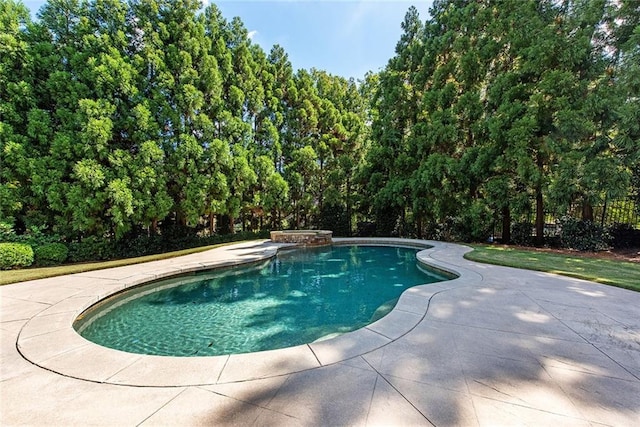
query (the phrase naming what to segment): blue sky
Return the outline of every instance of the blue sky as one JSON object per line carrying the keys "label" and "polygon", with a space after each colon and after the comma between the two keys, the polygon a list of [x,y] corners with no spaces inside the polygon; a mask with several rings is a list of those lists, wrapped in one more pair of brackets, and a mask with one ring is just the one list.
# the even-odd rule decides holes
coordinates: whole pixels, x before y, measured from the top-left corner
{"label": "blue sky", "polygon": [[[235,15],[241,18],[250,34],[253,42],[258,44],[268,53],[274,44],[280,44],[288,54],[294,69],[315,67],[339,76],[362,78],[367,71],[379,71],[394,54],[395,46],[402,32],[400,25],[408,8],[412,5],[416,6],[422,20],[426,19],[433,0],[223,0],[214,2],[220,9],[224,17],[230,21]],[[45,2],[41,0],[22,0],[34,15]]]}

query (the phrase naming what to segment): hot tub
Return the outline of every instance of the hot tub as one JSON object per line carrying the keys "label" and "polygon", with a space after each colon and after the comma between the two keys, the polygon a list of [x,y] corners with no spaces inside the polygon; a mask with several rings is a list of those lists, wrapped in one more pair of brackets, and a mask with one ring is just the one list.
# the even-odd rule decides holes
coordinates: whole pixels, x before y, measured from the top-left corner
{"label": "hot tub", "polygon": [[271,240],[275,243],[295,243],[304,246],[315,246],[330,245],[332,242],[332,231],[324,230],[284,230],[280,231],[271,231],[270,236]]}

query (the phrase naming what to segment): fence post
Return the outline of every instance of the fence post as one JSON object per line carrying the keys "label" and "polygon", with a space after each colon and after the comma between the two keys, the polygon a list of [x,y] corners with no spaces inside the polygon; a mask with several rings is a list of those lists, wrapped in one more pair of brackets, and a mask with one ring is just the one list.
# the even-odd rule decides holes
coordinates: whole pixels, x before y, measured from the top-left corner
{"label": "fence post", "polygon": [[604,222],[605,222],[607,206],[608,199],[605,195],[605,198],[602,212],[601,219],[601,226],[604,227]]}

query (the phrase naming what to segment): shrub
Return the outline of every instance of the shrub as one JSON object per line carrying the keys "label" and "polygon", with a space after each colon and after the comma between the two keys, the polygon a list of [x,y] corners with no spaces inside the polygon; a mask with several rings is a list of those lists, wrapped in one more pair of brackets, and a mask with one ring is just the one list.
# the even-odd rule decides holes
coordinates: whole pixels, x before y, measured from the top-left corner
{"label": "shrub", "polygon": [[16,234],[14,230],[12,225],[6,222],[0,221],[0,241],[7,242],[11,242],[15,241],[15,238]]}
{"label": "shrub", "polygon": [[364,222],[358,222],[356,236],[359,237],[372,237],[376,235],[376,223],[372,222],[362,221]]}
{"label": "shrub", "polygon": [[472,233],[472,228],[470,223],[466,222],[464,218],[460,216],[447,216],[438,224],[437,224],[434,235],[436,240],[455,242],[462,242],[479,241],[475,239]]}
{"label": "shrub", "polygon": [[118,241],[110,240],[106,238],[88,237],[78,242],[69,242],[69,261],[74,262],[81,262],[128,258],[174,251],[221,243],[269,237],[269,230],[264,230],[257,233],[251,232],[241,232],[233,234],[215,235],[204,237],[199,237],[193,233],[189,235],[169,232],[165,234],[148,236],[144,235],[131,235]]}
{"label": "shrub", "polygon": [[611,243],[614,248],[631,248],[640,247],[640,230],[636,229],[628,224],[623,224],[617,223],[610,227],[609,231],[611,236]]}
{"label": "shrub", "polygon": [[344,237],[352,235],[349,226],[349,218],[346,209],[342,206],[338,206],[325,204],[320,214],[319,221],[320,229],[331,230],[333,231],[333,235],[339,237]]}
{"label": "shrub", "polygon": [[34,249],[35,261],[37,265],[44,266],[57,265],[63,263],[68,258],[69,250],[65,244],[61,243],[50,243],[40,246],[39,246]]}
{"label": "shrub", "polygon": [[561,245],[566,248],[574,249],[582,251],[598,251],[608,249],[610,241],[611,240],[607,230],[600,225],[591,221],[578,220],[574,218],[566,216],[560,219],[560,225],[561,229],[560,234]]}
{"label": "shrub", "polygon": [[115,249],[119,257],[137,257],[151,254],[160,253],[164,251],[162,236],[156,235],[147,236],[145,235],[131,235],[121,239],[116,244]]}
{"label": "shrub", "polygon": [[517,245],[528,246],[532,245],[533,241],[532,231],[533,229],[533,224],[529,222],[525,221],[526,222],[518,222],[513,224],[511,228],[511,243]]}
{"label": "shrub", "polygon": [[30,226],[23,234],[18,234],[10,224],[0,222],[0,242],[23,243],[32,246],[33,248],[51,243],[55,243],[61,240],[60,236],[53,234],[45,234],[43,227]]}
{"label": "shrub", "polygon": [[34,262],[34,253],[32,248],[30,245],[18,243],[0,243],[0,269],[6,270],[18,267],[28,267]]}
{"label": "shrub", "polygon": [[113,242],[109,240],[96,237],[89,237],[77,242],[73,242],[69,244],[69,260],[73,262],[99,261],[104,260],[108,260],[116,257],[116,253]]}
{"label": "shrub", "polygon": [[375,214],[376,235],[385,237],[394,236],[398,236],[398,223],[400,219],[400,215],[396,208],[386,207],[383,209],[377,210]]}

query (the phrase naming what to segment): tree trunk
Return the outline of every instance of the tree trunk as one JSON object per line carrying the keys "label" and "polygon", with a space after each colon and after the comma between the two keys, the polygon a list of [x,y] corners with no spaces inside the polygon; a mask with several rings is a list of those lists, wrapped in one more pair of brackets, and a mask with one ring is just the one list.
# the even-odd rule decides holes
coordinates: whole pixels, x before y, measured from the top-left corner
{"label": "tree trunk", "polygon": [[510,233],[511,235],[510,227],[511,229],[511,217],[510,208],[506,205],[502,210],[502,244],[509,244],[511,238]]}
{"label": "tree trunk", "polygon": [[233,229],[233,227],[232,218],[228,215],[219,215],[217,220],[216,222],[218,231],[222,234],[231,234]]}
{"label": "tree trunk", "polygon": [[607,203],[608,201],[606,197],[605,199],[603,209],[601,217],[601,221],[600,222],[603,227],[605,222],[607,210],[608,205]]}
{"label": "tree trunk", "polygon": [[538,150],[536,161],[540,176],[537,180],[536,189],[536,213],[535,228],[536,230],[535,245],[539,247],[544,245],[544,205],[542,189],[542,178],[544,175],[544,163],[541,152]]}
{"label": "tree trunk", "polygon": [[186,227],[186,222],[187,224],[186,217],[180,212],[178,212],[177,215],[177,224],[183,227]]}
{"label": "tree trunk", "polygon": [[536,189],[536,214],[535,227],[536,231],[535,246],[542,246],[544,242],[544,206],[543,199],[542,190],[539,185]]}
{"label": "tree trunk", "polygon": [[585,221],[589,221],[593,222],[594,216],[593,210],[593,206],[588,201],[584,200],[582,206],[582,220]]}
{"label": "tree trunk", "polygon": [[422,222],[423,224],[422,218],[422,214],[420,213],[416,213],[416,225],[417,237],[418,239],[422,239],[423,237],[423,231],[422,229],[423,227]]}
{"label": "tree trunk", "polygon": [[216,231],[216,219],[215,214],[211,213],[209,215],[209,233],[210,235],[214,235]]}
{"label": "tree trunk", "polygon": [[230,234],[235,234],[235,219],[233,216],[229,215],[229,230]]}

